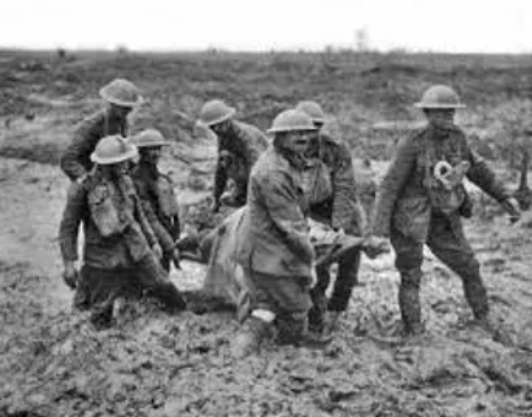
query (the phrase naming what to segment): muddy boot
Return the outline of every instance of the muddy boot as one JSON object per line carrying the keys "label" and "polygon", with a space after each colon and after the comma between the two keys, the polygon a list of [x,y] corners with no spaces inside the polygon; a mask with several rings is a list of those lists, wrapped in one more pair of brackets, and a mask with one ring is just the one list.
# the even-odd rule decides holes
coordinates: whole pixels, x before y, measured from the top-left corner
{"label": "muddy boot", "polygon": [[472,266],[468,272],[470,272],[462,277],[464,291],[465,297],[474,314],[476,320],[481,321],[485,321],[489,319],[489,307],[487,293],[484,285],[482,281],[478,267]]}
{"label": "muddy boot", "polygon": [[325,324],[325,317],[327,310],[327,299],[324,293],[318,288],[313,288],[311,291],[311,296],[313,305],[309,311],[308,316],[308,322],[309,330],[315,333],[319,333],[323,332]]}
{"label": "muddy boot", "polygon": [[240,359],[258,352],[262,341],[270,334],[271,328],[271,323],[268,322],[254,316],[250,316],[243,326],[241,331],[237,336],[232,347],[232,353],[234,357]]}
{"label": "muddy boot", "polygon": [[90,317],[90,321],[93,325],[97,331],[108,329],[114,325],[113,312],[113,307],[114,303],[102,303],[95,306],[92,311]]}
{"label": "muddy boot", "polygon": [[181,293],[172,283],[168,281],[159,283],[148,290],[147,294],[157,299],[162,303],[164,311],[170,314],[176,314],[183,311],[187,308],[187,304]]}
{"label": "muddy boot", "polygon": [[475,318],[471,324],[476,327],[481,329],[492,337],[493,340],[504,345],[509,346],[515,346],[517,343],[517,339],[515,330],[511,332],[511,328],[500,318],[496,318],[491,314],[486,314],[480,317]]}
{"label": "muddy boot", "polygon": [[324,330],[325,334],[330,334],[334,333],[338,331],[340,326],[340,320],[342,312],[340,311],[331,311],[327,313],[326,322],[325,320]]}
{"label": "muddy boot", "polygon": [[319,333],[310,333],[308,330],[308,324],[307,313],[299,313],[295,314],[284,315],[277,322],[278,333],[277,338],[277,344],[282,346],[285,345],[290,345],[298,347],[303,347],[319,349],[327,346],[332,340],[332,336]]}
{"label": "muddy boot", "polygon": [[420,277],[409,277],[405,275],[402,278],[399,291],[399,304],[404,328],[403,328],[405,336],[417,335],[423,333],[424,329],[421,320],[421,308],[419,296],[419,287]]}
{"label": "muddy boot", "polygon": [[492,339],[497,342],[503,345],[512,347],[518,345],[518,339],[516,336],[516,332],[511,330],[505,323],[500,320],[497,320],[490,315],[479,319],[475,319],[475,324],[483,330],[491,335]]}
{"label": "muddy boot", "polygon": [[72,305],[74,309],[81,311],[85,311],[89,310],[91,305],[89,296],[83,287],[79,286],[78,287],[75,293]]}

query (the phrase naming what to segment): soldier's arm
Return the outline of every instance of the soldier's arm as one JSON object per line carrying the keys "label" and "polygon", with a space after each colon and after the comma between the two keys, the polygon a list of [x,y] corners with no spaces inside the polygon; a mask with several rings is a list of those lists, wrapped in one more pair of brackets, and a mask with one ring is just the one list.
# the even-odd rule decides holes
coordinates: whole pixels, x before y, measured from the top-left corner
{"label": "soldier's arm", "polygon": [[180,219],[179,214],[175,214],[173,217],[174,226],[173,230],[173,234],[175,234],[171,237],[174,239],[178,239],[180,237],[181,231],[181,223]]}
{"label": "soldier's arm", "polygon": [[163,250],[163,251],[168,252],[173,250],[174,244],[174,240],[165,227],[162,225],[153,208],[153,206],[149,199],[144,198],[140,195],[139,195],[141,206],[147,221],[151,227],[151,228]]}
{"label": "soldier's arm", "polygon": [[158,243],[157,238],[145,214],[142,203],[138,195],[135,192],[135,208],[134,213],[136,221],[138,222],[144,235],[145,236],[150,247]]}
{"label": "soldier's arm", "polygon": [[[347,146],[342,142],[339,147],[335,168],[332,173],[333,197],[332,222],[333,228],[346,230],[349,228],[353,209],[358,210],[361,218],[359,228],[365,230],[365,220],[361,206],[358,200],[358,194],[351,154]],[[352,207],[354,203],[357,207]]]}
{"label": "soldier's arm", "polygon": [[214,199],[215,205],[219,205],[221,195],[223,194],[227,181],[227,173],[226,169],[221,162],[220,157],[218,157],[216,166],[214,182]]}
{"label": "soldier's arm", "polygon": [[288,175],[279,173],[263,180],[260,186],[262,195],[271,218],[279,231],[290,248],[302,258],[307,261],[311,261],[315,255],[310,240],[307,223],[304,215],[300,207],[295,185],[292,178]]}
{"label": "soldier's arm", "polygon": [[415,147],[411,136],[399,141],[393,158],[386,174],[378,189],[373,216],[372,217],[371,234],[378,236],[389,236],[390,227],[393,210],[400,193],[412,172],[415,166],[415,156],[416,158]]}
{"label": "soldier's arm", "polygon": [[248,162],[250,170],[251,168],[255,163],[258,159],[263,151],[266,149],[262,147],[261,142],[262,137],[261,139],[258,135],[254,141],[249,143],[248,154]]}
{"label": "soldier's arm", "polygon": [[74,262],[78,260],[77,244],[78,240],[79,228],[84,215],[88,209],[86,197],[86,188],[82,185],[76,184],[72,184],[68,192],[66,205],[63,212],[59,230],[59,243],[62,256],[64,262]]}
{"label": "soldier's arm", "polygon": [[81,156],[91,153],[94,149],[98,141],[99,136],[95,126],[92,121],[83,123],[78,127],[74,133],[72,141],[63,154],[60,161],[60,166],[64,173],[73,181],[86,175],[87,173],[85,168],[79,161]]}
{"label": "soldier's arm", "polygon": [[[169,230],[163,227],[163,230],[167,233],[169,237],[172,241],[172,249],[175,240],[179,239],[181,231],[181,227],[179,215],[179,206],[178,201],[173,188],[173,182],[170,176],[161,173],[161,177],[165,180],[167,185],[169,188],[169,192],[167,197],[172,200],[171,203],[175,205],[175,213],[170,217],[171,223],[171,229]],[[160,222],[157,216],[158,223],[162,225]],[[155,229],[153,230],[157,233]],[[153,208],[153,205],[150,206]],[[155,214],[155,211],[152,212]]]}
{"label": "soldier's arm", "polygon": [[250,173],[252,167],[259,158],[263,151],[266,150],[268,142],[266,138],[262,132],[257,128],[250,126],[240,130],[239,134],[245,147],[244,152],[246,167]]}
{"label": "soldier's arm", "polygon": [[502,182],[498,180],[494,172],[478,154],[469,147],[468,148],[468,161],[470,162],[471,166],[466,175],[468,179],[497,201],[502,202],[511,197],[511,192],[506,188]]}

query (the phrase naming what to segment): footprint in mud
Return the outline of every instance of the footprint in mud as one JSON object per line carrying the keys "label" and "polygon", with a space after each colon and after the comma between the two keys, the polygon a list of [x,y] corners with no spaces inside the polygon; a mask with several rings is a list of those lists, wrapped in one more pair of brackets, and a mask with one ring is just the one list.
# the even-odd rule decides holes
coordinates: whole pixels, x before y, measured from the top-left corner
{"label": "footprint in mud", "polygon": [[490,258],[483,261],[483,266],[487,268],[491,268],[494,273],[498,273],[503,272],[506,268],[506,260],[505,258],[497,257],[490,257]]}
{"label": "footprint in mud", "polygon": [[507,307],[511,308],[515,306],[515,300],[510,300],[506,297],[500,294],[495,293],[491,293],[489,296],[489,301],[494,304],[501,304]]}
{"label": "footprint in mud", "polygon": [[529,321],[520,326],[517,337],[516,345],[520,348],[529,352],[532,352],[532,321]]}

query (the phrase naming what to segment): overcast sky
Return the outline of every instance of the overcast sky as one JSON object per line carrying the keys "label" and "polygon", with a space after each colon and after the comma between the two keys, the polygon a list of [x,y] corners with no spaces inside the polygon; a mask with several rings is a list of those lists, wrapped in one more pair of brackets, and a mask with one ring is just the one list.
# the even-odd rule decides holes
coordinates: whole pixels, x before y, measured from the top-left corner
{"label": "overcast sky", "polygon": [[99,48],[114,49],[120,44],[134,50],[155,49],[159,50],[220,48],[231,50],[308,49],[322,49],[328,45],[340,47],[354,47],[357,29],[366,29],[370,47],[381,50],[403,48],[410,50],[462,52],[500,52],[507,53],[532,52],[532,0],[293,0],[147,0],[0,0],[0,46],[43,48]]}

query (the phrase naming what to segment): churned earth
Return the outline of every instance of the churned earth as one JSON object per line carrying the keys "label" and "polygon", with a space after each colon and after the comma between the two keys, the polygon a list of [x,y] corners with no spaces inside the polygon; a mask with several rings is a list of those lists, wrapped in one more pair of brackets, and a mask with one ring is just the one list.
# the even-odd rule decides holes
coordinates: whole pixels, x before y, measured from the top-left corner
{"label": "churned earth", "polygon": [[[407,342],[393,336],[399,319],[396,299],[398,279],[390,256],[362,263],[361,285],[354,290],[348,313],[343,319],[332,344],[322,351],[265,345],[260,355],[235,362],[229,350],[238,326],[231,313],[197,315],[187,312],[171,317],[149,304],[121,303],[117,309],[117,326],[97,333],[91,326],[85,313],[71,311],[72,294],[60,280],[61,264],[57,244],[57,231],[67,184],[57,167],[16,159],[0,159],[0,274],[0,305],[2,328],[0,343],[0,416],[96,416],[119,415],[142,416],[289,416],[532,416],[532,298],[531,277],[532,219],[529,214],[513,227],[495,208],[487,220],[476,219],[467,225],[468,234],[481,260],[494,316],[500,325],[493,335],[471,324],[471,314],[463,298],[460,281],[427,252],[422,293],[427,335]],[[201,285],[203,270],[193,263],[184,263],[183,271],[174,271],[171,278],[181,288],[196,288]]]}
{"label": "churned earth", "polygon": [[[330,346],[321,351],[265,345],[260,354],[236,362],[229,352],[239,326],[230,312],[195,315],[189,311],[170,317],[153,304],[122,302],[116,307],[117,326],[97,333],[89,323],[87,314],[71,310],[72,292],[62,283],[57,234],[68,183],[56,164],[76,121],[100,106],[95,94],[102,84],[119,75],[136,81],[151,99],[134,117],[136,129],[154,125],[173,141],[163,161],[164,170],[171,172],[181,204],[194,204],[211,193],[215,143],[194,131],[194,115],[206,99],[221,97],[236,105],[250,121],[264,129],[275,114],[300,99],[315,97],[339,117],[337,129],[349,140],[356,155],[383,158],[403,129],[397,120],[413,121],[409,106],[427,85],[452,79],[463,87],[465,100],[474,104],[462,121],[482,146],[494,138],[505,146],[485,149],[496,158],[506,158],[505,132],[516,123],[503,118],[516,113],[532,83],[527,58],[515,63],[505,58],[490,65],[477,65],[478,58],[419,57],[363,56],[262,55],[261,59],[245,56],[115,57],[70,56],[65,62],[3,53],[0,83],[0,228],[0,417],[105,416],[402,416],[532,416],[532,214],[528,212],[513,226],[492,201],[475,193],[476,209],[474,218],[466,223],[466,230],[482,264],[495,325],[493,334],[475,326],[458,278],[427,252],[422,290],[423,312],[427,330],[424,336],[406,341],[395,336],[399,321],[397,294],[399,278],[393,267],[393,255],[362,262],[360,282]],[[204,270],[198,264],[183,262],[183,271],[173,271],[171,278],[180,289],[201,288]],[[357,161],[358,176],[366,184],[382,175],[385,162],[374,162],[370,170]],[[373,122],[390,119],[390,123],[374,126]],[[500,111],[491,120],[492,108]]]}

